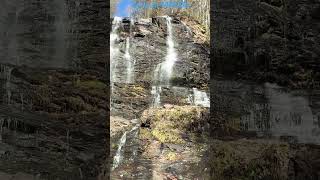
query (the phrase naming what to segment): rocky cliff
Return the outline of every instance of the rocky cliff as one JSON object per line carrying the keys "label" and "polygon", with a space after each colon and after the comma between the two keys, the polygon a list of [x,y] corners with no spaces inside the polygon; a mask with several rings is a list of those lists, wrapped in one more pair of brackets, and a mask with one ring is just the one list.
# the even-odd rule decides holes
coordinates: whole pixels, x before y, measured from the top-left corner
{"label": "rocky cliff", "polygon": [[26,2],[17,0],[15,1],[1,1],[0,29],[2,42],[0,46],[1,66],[1,115],[0,122],[1,127],[0,170],[10,178],[22,173],[23,180],[33,176],[42,179],[96,179],[101,170],[101,166],[106,152],[106,122],[108,98],[108,40],[108,15],[107,11],[108,3],[104,1],[88,1],[84,0],[78,1],[34,1]]}
{"label": "rocky cliff", "polygon": [[225,1],[213,1],[211,13],[213,17],[212,40],[212,51],[214,55],[214,64],[212,68],[217,73],[231,74],[242,78],[253,79],[259,81],[271,81],[295,88],[319,88],[319,37],[319,11],[320,5],[318,1],[307,1],[265,0],[255,1],[247,0],[243,1],[231,0]]}
{"label": "rocky cliff", "polygon": [[[139,116],[143,110],[149,106],[152,102],[152,96],[151,91],[154,81],[155,72],[157,65],[164,61],[167,53],[166,37],[168,36],[166,19],[163,17],[157,17],[146,19],[140,19],[135,22],[130,31],[130,21],[125,20],[121,23],[119,40],[117,42],[117,46],[121,49],[114,61],[116,64],[117,68],[113,69],[115,81],[114,84],[114,93],[112,97],[114,108],[112,112],[115,115],[119,115],[118,112],[127,117],[133,118]],[[201,44],[195,36],[200,31],[199,28],[191,29],[192,22],[187,22],[191,24],[185,25],[186,19],[181,17],[177,17],[172,20],[173,31],[178,59],[173,68],[173,74],[171,80],[171,85],[190,88],[194,87],[199,89],[208,90],[209,74],[209,66],[210,62],[209,55],[209,48],[207,44]],[[126,83],[127,72],[127,65],[128,61],[124,58],[125,54],[126,40],[130,36],[130,55],[135,63],[133,72],[134,76],[134,81],[130,83]],[[168,96],[168,104],[175,99],[169,99],[174,96],[173,90],[168,89],[164,89],[165,96]]]}
{"label": "rocky cliff", "polygon": [[[111,109],[111,147],[112,167],[111,178],[116,179],[126,178],[141,179],[160,179],[180,177],[193,178],[198,176],[199,172],[190,169],[200,160],[200,153],[190,153],[198,147],[192,137],[201,134],[202,125],[207,123],[209,100],[208,89],[210,60],[209,55],[209,46],[201,38],[206,32],[199,23],[185,16],[157,16],[150,18],[121,18],[117,17],[113,19],[113,29],[111,33],[111,78],[112,82]],[[182,164],[176,165],[181,159],[185,160]]]}

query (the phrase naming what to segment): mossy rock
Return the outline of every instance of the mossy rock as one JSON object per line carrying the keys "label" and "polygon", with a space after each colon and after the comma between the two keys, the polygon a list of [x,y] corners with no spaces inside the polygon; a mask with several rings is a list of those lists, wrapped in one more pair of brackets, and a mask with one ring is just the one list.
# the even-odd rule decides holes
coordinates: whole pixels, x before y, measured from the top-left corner
{"label": "mossy rock", "polygon": [[199,121],[200,121],[201,117],[200,114],[205,111],[204,110],[203,108],[192,106],[174,106],[174,108],[166,109],[159,109],[151,110],[151,116],[149,117],[152,122],[152,123],[156,123],[160,121],[169,121],[177,128],[187,128],[187,126],[194,122]]}
{"label": "mossy rock", "polygon": [[174,129],[168,129],[162,128],[164,129],[157,128],[151,131],[152,135],[158,140],[163,143],[184,144],[182,143],[186,143],[185,142],[181,137],[181,133],[178,131]]}
{"label": "mossy rock", "polygon": [[151,131],[146,128],[140,128],[139,137],[139,139],[143,140],[147,139],[150,140],[148,139],[153,139],[153,137]]}
{"label": "mossy rock", "polygon": [[209,109],[193,106],[174,106],[171,108],[159,108],[151,109],[144,111],[141,119],[142,123],[150,125],[151,130],[151,134],[158,140],[163,143],[168,143],[181,144],[186,142],[182,136],[183,134],[187,134],[191,135],[193,133],[189,130],[193,127],[198,127],[198,123],[205,121],[203,114],[207,113]]}
{"label": "mossy rock", "polygon": [[166,159],[170,161],[174,161],[178,159],[177,153],[172,151],[169,151],[165,156]]}

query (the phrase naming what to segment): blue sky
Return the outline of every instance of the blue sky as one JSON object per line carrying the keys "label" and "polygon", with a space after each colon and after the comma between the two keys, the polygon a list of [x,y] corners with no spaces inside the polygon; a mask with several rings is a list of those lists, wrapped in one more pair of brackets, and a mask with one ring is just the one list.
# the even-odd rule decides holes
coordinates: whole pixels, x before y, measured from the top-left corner
{"label": "blue sky", "polygon": [[116,11],[115,16],[124,17],[128,17],[130,15],[129,12],[129,7],[132,6],[132,0],[119,0],[121,1],[117,4],[117,8]]}

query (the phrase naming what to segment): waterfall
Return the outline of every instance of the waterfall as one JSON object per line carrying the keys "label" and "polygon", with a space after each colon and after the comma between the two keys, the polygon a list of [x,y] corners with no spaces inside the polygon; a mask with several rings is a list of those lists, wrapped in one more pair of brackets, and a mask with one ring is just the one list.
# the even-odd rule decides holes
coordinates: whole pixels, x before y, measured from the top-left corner
{"label": "waterfall", "polygon": [[132,81],[134,70],[134,63],[132,62],[132,58],[131,58],[129,50],[130,46],[130,37],[127,37],[126,42],[126,48],[124,57],[127,63],[127,76],[126,81],[127,83],[131,83],[133,80]]}
{"label": "waterfall", "polygon": [[[139,134],[139,130],[140,124],[138,124],[130,131],[136,131],[133,136],[134,139],[135,137],[134,141],[137,141],[137,138]],[[135,160],[133,159],[136,157],[138,152],[139,146],[135,146],[137,147],[134,147],[132,154],[132,156],[131,160]],[[135,142],[138,144],[139,144],[139,142]]]}
{"label": "waterfall", "polygon": [[122,19],[121,17],[114,17],[112,24],[113,24],[112,31],[110,35],[110,53],[111,67],[110,74],[111,78],[111,82],[112,92],[113,90],[113,83],[116,82],[116,72],[117,62],[115,59],[117,56],[119,52],[119,48],[116,46],[116,42],[119,38],[118,34],[118,30],[120,26]]}
{"label": "waterfall", "polygon": [[167,29],[168,33],[167,40],[167,52],[166,61],[164,62],[163,69],[167,76],[168,81],[169,81],[171,77],[174,64],[175,63],[177,59],[177,55],[175,51],[173,38],[172,25],[171,21],[171,17],[168,16],[166,19],[167,21]]}
{"label": "waterfall", "polygon": [[55,22],[55,39],[56,37],[55,44],[55,52],[54,63],[57,64],[59,65],[57,66],[64,66],[65,59],[66,53],[66,39],[65,41],[66,33],[66,25],[65,21],[67,16],[67,10],[66,6],[65,1],[62,1],[56,0],[57,12],[56,11],[57,19]]}
{"label": "waterfall", "polygon": [[[124,133],[119,141],[118,146],[118,150],[117,148],[116,154],[113,159],[113,161],[112,170],[113,170],[119,166],[123,160],[124,156],[123,155],[125,149],[124,148],[127,142],[127,140],[129,144],[135,143],[139,144],[136,142],[135,142],[139,132],[140,123],[137,123],[132,129],[125,132]],[[138,146],[132,150],[132,153],[133,157],[129,159],[132,160],[136,155],[138,150]],[[133,119],[136,120],[138,119]],[[130,144],[129,147],[131,146]]]}
{"label": "waterfall", "polygon": [[196,88],[193,88],[193,101],[194,105],[198,106],[209,107],[210,107],[210,99],[208,97],[206,92],[200,91]]}
{"label": "waterfall", "polygon": [[[167,41],[167,54],[164,62],[161,63],[157,65],[154,74],[153,80],[155,83],[159,83],[163,85],[169,85],[172,74],[173,68],[174,65],[177,60],[177,54],[175,50],[175,46],[173,38],[173,32],[172,28],[171,17],[167,16],[165,16],[167,24],[167,34],[168,32]],[[152,106],[155,107],[159,106],[161,102],[161,86],[153,86],[151,92],[152,96],[153,94],[153,99]]]}
{"label": "waterfall", "polygon": [[168,85],[172,75],[173,67],[175,63],[177,60],[177,54],[175,50],[175,44],[174,44],[172,28],[171,17],[167,16],[166,15],[167,29],[167,34],[168,32],[167,39],[167,54],[164,62],[161,63],[157,65],[155,72],[156,72],[156,76],[158,76],[156,80],[165,84]]}
{"label": "waterfall", "polygon": [[151,95],[152,93],[153,98],[152,107],[158,107],[160,105],[161,101],[161,94],[162,90],[160,86],[152,86]]}
{"label": "waterfall", "polygon": [[125,145],[127,137],[127,132],[125,132],[122,136],[119,142],[118,148],[115,157],[114,155],[112,170],[113,170],[118,167],[121,162],[123,158],[123,146]]}

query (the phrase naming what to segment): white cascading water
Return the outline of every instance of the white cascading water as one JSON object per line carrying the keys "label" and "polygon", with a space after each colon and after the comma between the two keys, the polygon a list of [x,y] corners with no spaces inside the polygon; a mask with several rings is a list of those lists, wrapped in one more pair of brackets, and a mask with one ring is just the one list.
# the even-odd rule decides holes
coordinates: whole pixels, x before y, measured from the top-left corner
{"label": "white cascading water", "polygon": [[193,101],[194,105],[198,106],[209,107],[210,107],[210,100],[207,95],[207,93],[203,91],[199,91],[197,88],[193,88]]}
{"label": "white cascading water", "polygon": [[121,162],[123,158],[123,146],[125,145],[127,137],[127,132],[125,132],[122,136],[119,142],[117,151],[115,157],[114,155],[112,170],[113,170],[118,167]]}
{"label": "white cascading water", "polygon": [[167,54],[166,59],[162,67],[162,71],[165,73],[168,80],[169,81],[171,77],[173,68],[174,65],[177,60],[177,55],[175,51],[173,38],[172,25],[171,21],[171,17],[168,16],[166,19],[167,21],[167,29],[168,33],[167,40]]}
{"label": "white cascading water", "polygon": [[110,35],[110,51],[111,67],[110,71],[111,75],[111,85],[113,90],[113,83],[116,82],[116,72],[117,62],[115,59],[117,56],[119,52],[119,48],[116,46],[116,42],[119,38],[118,34],[118,30],[120,26],[122,19],[121,17],[114,17],[113,22],[113,26],[112,31]]}
{"label": "white cascading water", "polygon": [[[177,60],[177,54],[175,50],[175,46],[173,38],[173,30],[171,21],[171,17],[167,16],[165,16],[167,23],[167,34],[168,32],[167,41],[167,54],[164,62],[158,64],[155,70],[154,75],[154,81],[162,83],[164,85],[169,85],[174,65]],[[153,107],[157,107],[161,103],[160,98],[161,100],[161,94],[160,96],[161,90],[161,86],[157,87],[153,86],[151,94],[154,96],[152,105]]]}
{"label": "white cascading water", "polygon": [[161,95],[160,95],[162,91],[161,86],[152,86],[151,94],[153,97],[152,107],[158,107],[160,105],[161,101]]}
{"label": "white cascading water", "polygon": [[[140,125],[140,123],[138,123],[129,131],[124,132],[124,133],[119,141],[118,146],[118,150],[117,148],[116,155],[114,157],[113,161],[112,170],[116,169],[121,163],[123,161],[124,157],[123,158],[124,147],[126,144],[127,140],[130,141],[130,138],[136,138],[138,134]],[[134,158],[137,153],[137,149],[134,149],[132,153],[133,153],[133,157],[131,158]],[[134,121],[136,120],[135,118]]]}
{"label": "white cascading water", "polygon": [[173,67],[175,63],[177,60],[177,54],[174,47],[175,46],[173,38],[172,25],[171,21],[171,17],[167,16],[166,15],[167,27],[167,34],[168,32],[167,41],[167,54],[164,62],[163,62],[159,64],[158,65],[155,71],[157,78],[156,80],[159,81],[168,85],[171,77],[172,75]]}
{"label": "white cascading water", "polygon": [[[135,137],[138,137],[139,133],[139,129],[140,125],[139,123],[130,131],[132,132],[136,131],[135,132],[133,136],[135,141],[137,141],[138,138]],[[130,160],[134,160],[134,159],[137,155],[139,147],[140,146],[135,146],[137,147],[134,147],[132,154],[132,158],[131,156]],[[135,142],[138,144],[139,144],[139,142]]]}
{"label": "white cascading water", "polygon": [[127,74],[126,81],[127,83],[131,83],[133,80],[134,63],[132,60],[129,49],[130,49],[130,37],[127,37],[126,42],[126,48],[124,57],[126,61],[127,65]]}

